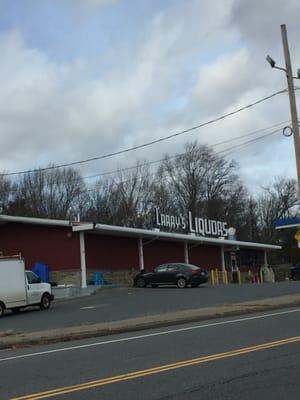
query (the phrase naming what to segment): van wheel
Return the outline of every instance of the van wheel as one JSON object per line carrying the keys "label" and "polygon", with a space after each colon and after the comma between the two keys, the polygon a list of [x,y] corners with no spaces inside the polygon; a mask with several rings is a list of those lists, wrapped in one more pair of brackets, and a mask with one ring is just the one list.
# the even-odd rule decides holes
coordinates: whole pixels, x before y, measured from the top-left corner
{"label": "van wheel", "polygon": [[40,304],[40,308],[41,310],[45,310],[50,308],[51,300],[49,294],[44,294],[42,297]]}
{"label": "van wheel", "polygon": [[0,319],[4,314],[5,307],[4,304],[0,302]]}

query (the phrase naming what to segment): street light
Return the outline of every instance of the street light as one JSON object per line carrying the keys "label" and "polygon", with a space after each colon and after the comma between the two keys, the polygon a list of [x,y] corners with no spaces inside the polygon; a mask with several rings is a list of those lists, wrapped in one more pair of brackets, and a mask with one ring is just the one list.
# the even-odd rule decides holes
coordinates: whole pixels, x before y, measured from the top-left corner
{"label": "street light", "polygon": [[[285,68],[277,66],[275,60],[269,55],[267,55],[266,60],[270,65],[272,68],[284,71],[287,75],[288,74],[288,70]],[[291,78],[296,79],[300,79],[300,69],[298,69],[297,72],[297,76],[294,76]]]}

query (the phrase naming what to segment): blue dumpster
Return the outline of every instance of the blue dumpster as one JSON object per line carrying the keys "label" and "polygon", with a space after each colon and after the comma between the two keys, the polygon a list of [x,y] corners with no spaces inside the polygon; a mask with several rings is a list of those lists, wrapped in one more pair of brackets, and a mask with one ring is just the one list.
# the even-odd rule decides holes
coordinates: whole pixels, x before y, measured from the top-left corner
{"label": "blue dumpster", "polygon": [[49,281],[49,269],[47,265],[42,262],[36,262],[33,267],[32,270],[35,274],[39,276],[42,282],[44,282],[48,283]]}
{"label": "blue dumpster", "polygon": [[94,284],[95,285],[104,285],[105,283],[104,276],[102,272],[95,272],[94,275],[94,280],[93,278]]}

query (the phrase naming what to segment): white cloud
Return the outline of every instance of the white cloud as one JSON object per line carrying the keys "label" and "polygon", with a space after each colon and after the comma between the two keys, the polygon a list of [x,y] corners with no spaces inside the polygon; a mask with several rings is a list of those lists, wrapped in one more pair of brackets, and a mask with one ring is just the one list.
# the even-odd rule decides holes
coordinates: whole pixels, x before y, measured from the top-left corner
{"label": "white cloud", "polygon": [[104,7],[112,5],[118,2],[120,0],[76,0],[79,1],[83,6],[96,7]]}
{"label": "white cloud", "polygon": [[[247,2],[230,0],[219,2],[217,8],[212,1],[195,0],[188,2],[175,2],[166,7],[161,6],[136,34],[134,41],[111,48],[110,67],[101,68],[105,58],[79,59],[74,62],[57,63],[43,50],[27,43],[19,30],[0,33],[0,134],[2,138],[0,170],[17,170],[51,162],[57,163],[90,157],[149,141],[189,127],[249,103],[286,85],[284,74],[270,69],[264,58],[267,53],[279,57],[280,45],[279,19],[284,19],[291,34],[291,47],[295,61],[300,60],[295,51],[299,2],[287,0],[284,9],[274,11],[271,18],[268,9],[270,2],[266,1]],[[133,164],[135,158],[158,159],[166,150],[170,153],[181,152],[184,141],[198,139],[211,144],[255,130],[289,118],[288,100],[285,95],[264,104],[189,135],[104,163],[91,164],[85,167],[89,174],[116,168],[119,159],[128,164]],[[284,172],[294,174],[293,158],[289,156],[290,145],[284,144],[286,151],[281,153],[281,141],[271,139],[269,143],[273,150],[268,152],[261,143],[233,155],[241,164],[241,173],[254,189],[263,179]],[[114,0],[90,1],[78,0],[83,4],[100,7],[114,4]],[[100,72],[91,75],[90,70]]]}

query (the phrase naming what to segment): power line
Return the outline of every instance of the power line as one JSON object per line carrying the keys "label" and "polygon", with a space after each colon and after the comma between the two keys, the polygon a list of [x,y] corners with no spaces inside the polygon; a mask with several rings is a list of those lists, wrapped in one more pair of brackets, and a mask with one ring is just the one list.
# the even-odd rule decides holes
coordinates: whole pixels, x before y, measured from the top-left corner
{"label": "power line", "polygon": [[271,132],[261,136],[258,138],[252,139],[246,142],[233,146],[230,148],[219,151],[218,154],[221,154],[225,152],[229,152],[229,153],[233,152],[237,149],[241,148],[253,143],[257,142],[257,141],[273,135],[281,131],[281,129],[278,129]]}
{"label": "power line", "polygon": [[[271,132],[253,139],[247,141],[243,143],[235,145],[219,151],[214,154],[220,154],[228,152],[229,153],[235,152],[238,149],[252,144],[258,141],[281,131],[281,129],[278,129]],[[119,181],[121,182],[111,182],[112,187],[113,186],[117,186],[123,184],[129,183],[134,181],[138,181],[152,176],[156,176],[156,173],[149,173],[147,174],[142,176],[131,178],[124,180]],[[98,190],[97,187],[92,187],[94,188],[86,189],[81,191],[81,194],[89,192],[94,192]],[[18,193],[20,189],[11,189],[10,192],[13,193]],[[151,183],[155,183],[161,181],[161,178],[151,182]],[[184,154],[186,153],[182,153],[182,154],[171,157],[169,158],[174,158]],[[168,171],[166,171],[161,175],[166,175]],[[268,129],[269,128],[264,128],[264,130]],[[280,124],[274,124],[276,125],[274,126],[278,125]],[[252,134],[254,133],[253,131]],[[248,135],[243,135],[246,136]]]}
{"label": "power line", "polygon": [[[88,179],[105,176],[122,172],[134,169],[138,169],[139,167],[143,167],[143,166],[156,164],[161,162],[164,161],[164,158],[162,159],[152,161],[144,162],[140,165],[136,165],[115,170],[83,177],[83,179]],[[267,130],[287,123],[291,121],[290,120],[286,120],[272,125],[265,128],[259,129],[249,133],[233,138],[222,141],[211,145],[210,147],[214,147],[222,145],[228,143],[257,134],[258,133],[263,132]],[[181,153],[176,155],[168,157],[168,159],[171,159],[179,157],[187,153]]]}
{"label": "power line", "polygon": [[53,165],[48,167],[29,170],[25,170],[16,172],[12,172],[0,174],[0,176],[9,176],[20,175],[28,173],[39,172],[61,168],[82,164],[102,159],[110,158],[111,157],[129,152],[142,148],[143,148],[165,141],[178,136],[186,134],[203,127],[214,123],[236,114],[240,112],[255,106],[280,94],[287,92],[287,90],[283,89],[256,101],[228,113],[222,115],[213,119],[173,134],[139,145],[107,154],[81,160],[57,165]]}
{"label": "power line", "polygon": [[[281,131],[281,129],[278,129],[271,132],[257,138],[252,139],[240,144],[233,146],[229,147],[226,149],[216,152],[216,154],[221,154],[226,152],[231,153],[241,148],[246,147],[260,140],[273,135]],[[137,181],[154,176],[157,174],[155,173],[150,173],[152,174],[148,174],[138,177],[131,178],[124,180],[119,181],[121,182],[111,182],[112,186],[116,186],[132,182]],[[84,190],[83,193],[97,191],[97,187],[92,188]],[[150,183],[155,183],[161,181],[161,176],[160,179],[155,180]],[[161,175],[166,175],[168,171],[166,171]]]}

